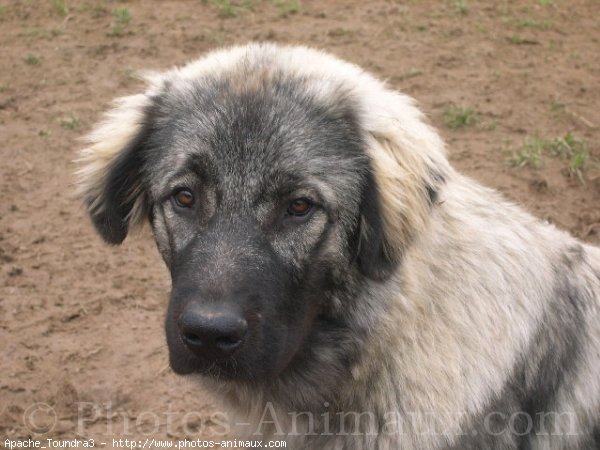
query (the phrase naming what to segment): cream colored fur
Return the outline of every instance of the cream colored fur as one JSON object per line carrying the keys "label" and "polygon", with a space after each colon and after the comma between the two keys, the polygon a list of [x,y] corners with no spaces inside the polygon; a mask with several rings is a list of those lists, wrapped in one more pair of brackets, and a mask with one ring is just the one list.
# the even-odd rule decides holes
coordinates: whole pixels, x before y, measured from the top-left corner
{"label": "cream colored fur", "polygon": [[[147,93],[124,98],[88,138],[89,146],[83,151],[79,176],[82,194],[90,198],[100,191],[108,165],[140,129],[142,109],[149,104],[149,98],[166,83],[183,91],[202,76],[228,76],[242,67],[264,66],[266,59],[271,70],[297,77],[307,77],[316,97],[334,100],[340,87],[356,104],[379,188],[389,253],[403,256],[401,266],[387,283],[372,282],[368,296],[393,301],[386,311],[365,311],[364,318],[385,317],[383,323],[369,324],[371,335],[367,350],[339,389],[339,403],[331,408],[343,411],[395,411],[418,414],[461,412],[461,426],[483,411],[494,396],[499,395],[547,311],[553,288],[553,266],[576,241],[567,234],[530,216],[495,193],[456,173],[447,162],[444,145],[437,133],[428,126],[410,98],[391,90],[358,67],[318,51],[299,47],[254,44],[211,53],[185,67],[150,76]],[[600,282],[594,272],[600,272],[600,251],[584,245],[584,264],[576,269],[596,299],[586,312],[591,337],[586,347],[584,370],[573,381],[575,395],[560,394],[561,408],[576,411],[583,425],[600,409],[599,355],[600,343],[600,319],[599,312]],[[452,433],[426,436],[408,426],[403,436],[286,437],[295,448],[325,448],[438,449],[456,441]],[[289,413],[267,391],[246,389],[236,385],[202,379],[228,401],[228,409],[258,427],[266,402],[272,401],[282,419]],[[423,200],[427,185],[440,188],[440,197],[434,210]],[[450,429],[457,417],[438,419]],[[546,449],[563,448],[556,441],[547,441]],[[364,301],[364,308],[376,308],[373,301]]]}

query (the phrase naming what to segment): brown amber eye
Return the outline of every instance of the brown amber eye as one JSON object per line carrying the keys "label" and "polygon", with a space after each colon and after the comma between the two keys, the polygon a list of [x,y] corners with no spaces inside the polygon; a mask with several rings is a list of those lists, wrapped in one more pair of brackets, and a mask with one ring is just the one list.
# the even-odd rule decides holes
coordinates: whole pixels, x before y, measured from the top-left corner
{"label": "brown amber eye", "polygon": [[287,211],[289,215],[300,217],[298,216],[304,216],[309,213],[313,205],[310,201],[300,198],[302,199],[297,199],[292,202],[289,206]]}
{"label": "brown amber eye", "polygon": [[194,196],[189,190],[183,189],[175,193],[173,197],[175,202],[177,206],[187,208],[191,207],[194,203]]}

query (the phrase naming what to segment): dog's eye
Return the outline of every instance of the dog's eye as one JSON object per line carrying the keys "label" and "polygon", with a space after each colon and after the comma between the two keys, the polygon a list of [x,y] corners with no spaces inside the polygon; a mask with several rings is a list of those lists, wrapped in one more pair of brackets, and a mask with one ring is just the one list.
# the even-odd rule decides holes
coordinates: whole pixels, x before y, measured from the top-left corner
{"label": "dog's eye", "polygon": [[176,205],[183,208],[189,208],[194,205],[195,200],[192,192],[186,189],[181,189],[173,194],[173,199]]}
{"label": "dog's eye", "polygon": [[310,201],[306,199],[301,198],[293,201],[289,206],[287,210],[288,215],[297,217],[301,217],[307,215],[312,209],[313,205]]}

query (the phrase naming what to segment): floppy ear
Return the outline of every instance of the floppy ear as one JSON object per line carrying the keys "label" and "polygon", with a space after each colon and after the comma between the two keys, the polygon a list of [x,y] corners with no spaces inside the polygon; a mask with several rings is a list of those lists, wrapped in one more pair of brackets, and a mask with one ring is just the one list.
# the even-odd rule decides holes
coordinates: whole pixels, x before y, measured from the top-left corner
{"label": "floppy ear", "polygon": [[357,260],[359,268],[363,274],[372,279],[381,280],[387,278],[392,272],[398,262],[398,260],[386,238],[384,231],[384,225],[380,210],[378,189],[373,174],[369,171],[366,178],[366,182],[363,190],[360,208],[360,219],[359,219]]}
{"label": "floppy ear", "polygon": [[106,115],[104,121],[86,138],[90,145],[82,151],[79,161],[80,168],[77,174],[80,194],[98,232],[107,243],[120,244],[126,237],[130,226],[140,224],[147,215],[147,200],[142,181],[143,153],[143,146],[149,132],[151,100],[149,96],[141,94],[117,100],[117,107]]}
{"label": "floppy ear", "polygon": [[437,203],[441,188],[452,172],[445,155],[444,145],[437,133],[424,122],[423,116],[408,97],[380,87],[370,95],[362,95],[364,116],[362,122],[366,132],[365,143],[372,169],[363,198],[358,259],[360,269],[370,278],[381,279],[389,275],[401,260],[403,254],[415,239],[427,226],[431,218],[433,206]]}

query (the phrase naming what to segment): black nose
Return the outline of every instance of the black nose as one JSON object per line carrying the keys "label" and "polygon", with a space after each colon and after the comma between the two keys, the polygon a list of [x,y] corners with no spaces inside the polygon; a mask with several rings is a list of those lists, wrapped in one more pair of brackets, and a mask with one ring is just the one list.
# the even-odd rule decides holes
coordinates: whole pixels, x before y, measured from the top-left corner
{"label": "black nose", "polygon": [[192,352],[198,356],[207,359],[215,359],[229,356],[235,352],[242,344],[248,328],[246,320],[236,312],[225,309],[217,309],[191,304],[186,308],[179,318],[178,323],[181,339]]}

